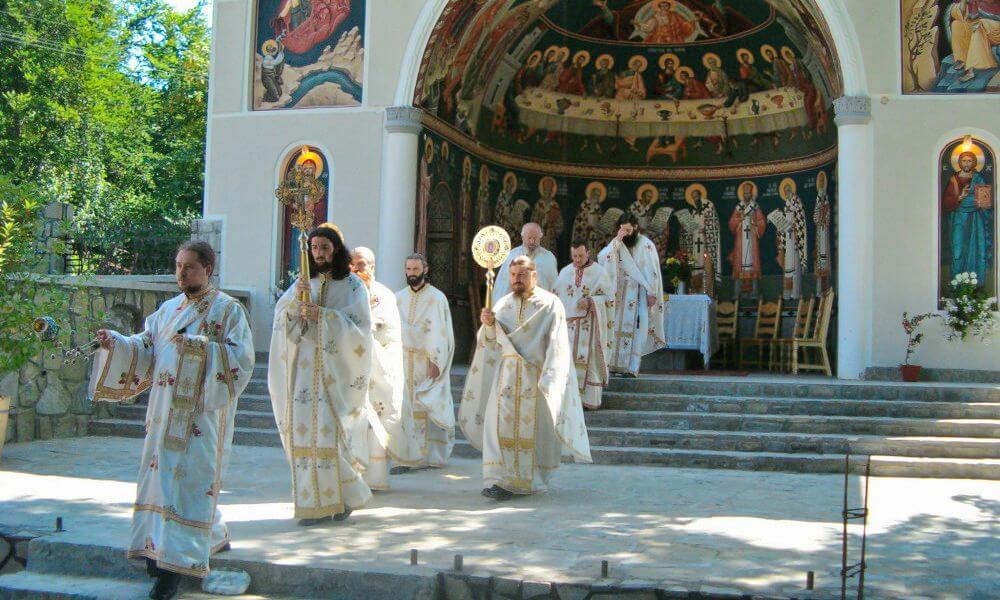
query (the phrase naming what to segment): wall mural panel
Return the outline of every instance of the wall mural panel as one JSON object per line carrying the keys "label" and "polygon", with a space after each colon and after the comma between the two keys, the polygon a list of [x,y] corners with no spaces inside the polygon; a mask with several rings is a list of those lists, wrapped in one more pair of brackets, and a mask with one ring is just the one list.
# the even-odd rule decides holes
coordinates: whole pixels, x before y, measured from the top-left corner
{"label": "wall mural panel", "polygon": [[901,0],[901,34],[902,92],[908,94],[1000,93],[1000,0]]}
{"label": "wall mural panel", "polygon": [[970,137],[950,142],[940,154],[940,207],[939,298],[944,295],[952,278],[959,273],[975,273],[982,289],[991,297],[997,296],[997,269],[996,262],[997,240],[995,201],[996,197],[996,162],[994,150],[980,140]]}
{"label": "wall mural panel", "polygon": [[253,60],[252,109],[259,110],[360,105],[362,100],[366,0],[256,0],[256,15]]}
{"label": "wall mural panel", "polygon": [[[330,166],[328,161],[320,150],[311,146],[301,146],[287,157],[282,178],[282,182],[297,169],[308,177],[315,177],[322,188],[322,198],[314,205],[313,212],[316,225],[327,221],[330,184]],[[278,274],[279,288],[285,290],[299,271],[299,230],[291,224],[292,207],[284,205],[281,209],[282,217],[282,227],[279,247],[280,255],[280,270]]]}
{"label": "wall mural panel", "polygon": [[[653,239],[664,259],[682,250],[694,258],[699,269],[711,260],[717,281],[718,297],[729,298],[737,291],[792,298],[820,293],[835,282],[835,161],[799,172],[750,178],[652,182],[641,180],[551,176],[540,162],[535,170],[516,169],[482,158],[473,147],[460,146],[454,132],[427,130],[422,134],[420,156],[421,170],[431,179],[426,207],[438,206],[443,198],[461,198],[462,206],[452,207],[451,213],[461,220],[454,224],[428,208],[423,218],[429,221],[428,231],[447,229],[453,237],[449,253],[432,243],[442,264],[431,267],[449,282],[438,278],[436,285],[457,291],[465,281],[478,281],[472,266],[468,244],[458,244],[486,224],[498,224],[507,230],[515,245],[520,244],[519,230],[525,222],[538,221],[547,229],[543,244],[557,254],[561,266],[569,262],[569,243],[574,239],[586,240],[593,253],[612,239],[615,219],[625,211],[636,213],[647,235]],[[442,160],[442,145],[450,149]],[[436,225],[447,220],[447,228]]]}
{"label": "wall mural panel", "polygon": [[697,0],[602,0],[585,7],[558,0],[485,0],[448,4],[425,52],[415,102],[431,115],[499,152],[578,165],[652,168],[760,165],[831,152],[837,144],[831,104],[841,85],[834,53],[822,50],[830,35],[803,2],[708,2]]}

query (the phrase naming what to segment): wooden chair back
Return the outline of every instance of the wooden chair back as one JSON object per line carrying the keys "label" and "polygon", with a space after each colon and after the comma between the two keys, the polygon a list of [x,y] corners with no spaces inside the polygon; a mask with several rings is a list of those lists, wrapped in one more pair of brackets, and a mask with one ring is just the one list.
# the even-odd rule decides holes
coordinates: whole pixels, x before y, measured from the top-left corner
{"label": "wooden chair back", "polygon": [[828,288],[823,294],[819,302],[820,307],[817,312],[816,323],[814,329],[813,339],[818,342],[825,342],[828,335],[834,301],[834,292],[832,288]]}
{"label": "wooden chair back", "polygon": [[780,334],[780,326],[782,299],[778,298],[775,302],[765,302],[762,298],[758,304],[758,309],[757,318],[755,326],[755,338],[762,339],[775,339]]}
{"label": "wooden chair back", "polygon": [[728,301],[717,303],[717,327],[719,338],[735,338],[737,334],[739,300],[731,302]]}
{"label": "wooden chair back", "polygon": [[814,331],[812,325],[814,321],[813,316],[815,300],[814,298],[803,298],[799,300],[797,309],[795,325],[793,331],[793,337],[796,339],[806,339],[813,335]]}

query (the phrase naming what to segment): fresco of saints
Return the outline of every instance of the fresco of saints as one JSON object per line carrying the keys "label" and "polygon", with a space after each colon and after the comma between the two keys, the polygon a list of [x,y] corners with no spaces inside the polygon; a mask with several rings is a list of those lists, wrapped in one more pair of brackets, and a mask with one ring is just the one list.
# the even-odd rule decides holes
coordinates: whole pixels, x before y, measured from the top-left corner
{"label": "fresco of saints", "polygon": [[543,231],[541,246],[557,255],[557,242],[564,229],[564,222],[561,209],[556,199],[558,184],[554,178],[547,176],[539,180],[539,187],[540,199],[535,205],[531,215],[531,221],[541,226]]}
{"label": "fresco of saints", "polygon": [[614,65],[614,59],[611,55],[603,54],[596,59],[595,64],[596,70],[591,76],[591,94],[596,97],[601,98],[614,98],[616,91],[616,77],[612,69]]}
{"label": "fresco of saints", "polygon": [[752,52],[745,48],[740,48],[736,54],[739,65],[739,79],[746,87],[749,93],[759,92],[771,88],[771,83],[760,72],[754,65],[755,58]]}
{"label": "fresco of saints", "polygon": [[977,70],[995,69],[999,67],[998,58],[1000,43],[1000,0],[960,0],[951,4],[948,16],[954,60],[954,68],[962,72],[959,82],[968,82],[975,78]]}
{"label": "fresco of saints", "polygon": [[797,193],[797,185],[792,178],[784,178],[779,185],[779,192],[784,204],[782,211],[787,227],[777,232],[777,262],[783,270],[783,298],[787,300],[796,300],[802,297],[801,282],[808,264],[807,241],[807,227],[803,204]]}
{"label": "fresco of saints", "polygon": [[640,100],[645,98],[647,93],[643,77],[643,73],[646,69],[648,65],[647,59],[642,56],[633,56],[629,60],[627,69],[617,76],[616,81],[616,89],[615,98],[621,100]]}
{"label": "fresco of saints", "polygon": [[669,53],[665,53],[660,58],[658,62],[661,71],[657,74],[654,90],[656,96],[660,98],[677,100],[681,98],[683,94],[683,85],[676,78],[676,71],[680,63],[679,59],[675,54]]}
{"label": "fresco of saints", "polygon": [[282,74],[284,66],[284,48],[280,42],[275,40],[266,40],[262,46],[261,81],[265,89],[263,102],[278,102],[282,95],[282,89],[283,83]]}
{"label": "fresco of saints", "polygon": [[758,283],[762,274],[759,245],[759,241],[765,232],[766,222],[762,211],[757,201],[758,195],[758,187],[753,181],[743,181],[738,188],[738,202],[729,220],[729,228],[734,240],[734,246],[729,255],[734,282],[738,285],[734,292],[737,296],[744,292],[750,292],[755,298],[758,294]]}
{"label": "fresco of saints", "polygon": [[694,263],[692,274],[692,287],[696,290],[705,290],[708,284],[705,280],[706,262],[710,264],[714,280],[721,280],[720,224],[715,205],[708,197],[706,188],[702,184],[696,183],[688,186],[685,192],[685,201],[689,208],[691,217],[686,228],[682,222],[680,237],[680,246],[692,259]]}
{"label": "fresco of saints", "polygon": [[637,12],[635,18],[635,29],[630,39],[639,39],[648,44],[661,44],[665,45],[691,42],[707,36],[699,21],[699,16],[688,7],[679,3],[675,0],[653,0]]}
{"label": "fresco of saints", "polygon": [[659,199],[659,191],[654,184],[648,183],[638,187],[636,193],[636,200],[629,206],[629,212],[637,218],[642,232],[653,242],[660,257],[665,258],[669,237],[669,230],[667,223],[671,209],[662,206],[660,210],[655,209]]}
{"label": "fresco of saints", "polygon": [[[502,182],[502,188],[498,196],[495,206],[494,220],[495,224],[505,229],[510,236],[514,247],[520,244],[519,226],[513,227],[514,218],[515,194],[518,187],[518,176],[513,172],[509,171],[505,173]],[[516,244],[513,241],[518,240]]]}
{"label": "fresco of saints", "polygon": [[[807,112],[810,129],[817,128],[824,116],[825,109],[822,105],[822,99],[815,86],[810,75],[803,64],[799,61],[790,47],[786,46],[781,49],[781,55],[788,67],[790,83],[804,94],[804,104]],[[804,138],[809,139],[813,133],[807,129],[804,133]]]}
{"label": "fresco of saints", "polygon": [[770,79],[772,88],[786,87],[792,85],[792,76],[787,62],[778,58],[777,52],[773,46],[766,44],[760,48],[761,56],[766,62],[770,64],[770,70],[767,76]]}
{"label": "fresco of saints", "polygon": [[489,181],[490,177],[490,170],[484,163],[480,168],[479,173],[476,214],[477,230],[493,223],[491,206],[490,205],[490,185]]}
{"label": "fresco of saints", "polygon": [[472,212],[473,208],[472,191],[472,162],[470,156],[465,156],[462,163],[462,176],[459,191],[459,199],[461,215],[460,240],[458,271],[459,283],[466,283],[468,272],[468,256],[471,246],[471,241],[469,237],[473,221]]}
{"label": "fresco of saints", "polygon": [[[559,47],[553,46],[546,50],[544,57],[545,68],[544,69],[544,75],[539,86],[543,89],[550,91],[554,91],[557,89],[563,67],[563,62],[560,57],[562,52]],[[569,51],[567,47],[566,54],[568,55]]]}
{"label": "fresco of saints", "polygon": [[592,181],[586,187],[584,200],[581,204],[573,223],[572,239],[584,241],[587,245],[588,250],[592,253],[598,252],[604,245],[605,237],[599,229],[602,213],[602,205],[607,196],[606,186],[601,181]]}
{"label": "fresco of saints", "polygon": [[816,186],[817,196],[813,213],[813,218],[816,232],[814,273],[816,281],[816,296],[820,297],[829,286],[832,269],[831,240],[832,224],[832,215],[831,206],[828,195],[828,177],[825,171],[820,171],[816,177]]}
{"label": "fresco of saints", "polygon": [[583,69],[589,64],[591,57],[590,53],[585,50],[581,50],[573,56],[572,65],[568,68],[564,69],[560,77],[557,90],[562,93],[583,96],[586,94],[584,79]]}
{"label": "fresco of saints", "polygon": [[953,171],[942,194],[942,216],[945,227],[950,234],[950,278],[965,272],[976,273],[980,285],[985,285],[988,275],[992,269],[995,249],[993,237],[994,219],[994,189],[986,175],[982,172],[986,164],[985,155],[982,148],[970,140],[966,140],[952,151],[951,162]]}
{"label": "fresco of saints", "polygon": [[694,77],[693,69],[686,66],[681,66],[677,71],[676,78],[681,85],[683,90],[682,95],[683,99],[706,99],[711,96],[705,84]]}
{"label": "fresco of saints", "polygon": [[435,145],[431,137],[425,136],[425,142],[424,151],[420,161],[419,172],[418,193],[419,219],[417,241],[417,252],[426,253],[427,225],[428,218],[427,209],[430,199],[433,182],[433,174],[431,169],[435,156]]}
{"label": "fresco of saints", "polygon": [[352,9],[350,0],[283,0],[279,6],[277,13],[271,21],[270,25],[277,39],[282,39],[282,43],[294,54],[304,54],[325,41],[329,41],[331,36],[337,28],[350,14]]}

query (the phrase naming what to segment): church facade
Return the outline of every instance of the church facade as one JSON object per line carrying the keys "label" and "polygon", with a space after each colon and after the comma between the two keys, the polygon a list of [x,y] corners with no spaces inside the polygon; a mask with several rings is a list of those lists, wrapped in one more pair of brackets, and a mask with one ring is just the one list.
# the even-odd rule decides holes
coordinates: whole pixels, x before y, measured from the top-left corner
{"label": "church facade", "polygon": [[[288,210],[275,200],[275,190],[292,172],[306,172],[321,184],[314,217],[338,223],[350,245],[376,249],[379,279],[395,289],[403,286],[402,259],[416,248],[429,256],[433,282],[449,296],[459,337],[470,338],[482,277],[468,252],[473,234],[484,224],[499,224],[517,240],[521,224],[536,220],[547,230],[543,241],[565,265],[572,240],[585,240],[595,254],[623,212],[634,212],[664,258],[688,259],[720,300],[740,298],[741,307],[754,309],[759,299],[782,299],[786,308],[833,289],[837,305],[831,341],[839,378],[859,378],[871,367],[895,367],[906,353],[902,313],[937,312],[950,280],[959,273],[975,272],[984,292],[997,295],[996,151],[1000,150],[1000,117],[995,109],[1000,84],[1000,14],[944,2],[822,0],[217,0],[214,6],[205,217],[223,222],[222,284],[250,292],[256,345],[266,348],[276,292],[294,275],[298,249]],[[997,370],[1000,348],[977,341],[947,342],[932,318],[915,361],[931,369]]]}

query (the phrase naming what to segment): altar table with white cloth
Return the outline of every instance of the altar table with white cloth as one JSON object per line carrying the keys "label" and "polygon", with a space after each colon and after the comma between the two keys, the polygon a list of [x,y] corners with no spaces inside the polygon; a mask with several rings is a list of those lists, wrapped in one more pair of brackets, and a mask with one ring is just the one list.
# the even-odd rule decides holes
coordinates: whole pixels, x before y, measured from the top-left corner
{"label": "altar table with white cloth", "polygon": [[711,297],[701,294],[679,295],[666,295],[664,314],[666,348],[672,350],[697,350],[703,355],[705,367],[709,367],[711,357],[716,351],[719,345],[715,304]]}

